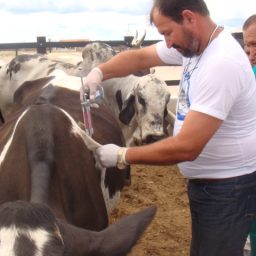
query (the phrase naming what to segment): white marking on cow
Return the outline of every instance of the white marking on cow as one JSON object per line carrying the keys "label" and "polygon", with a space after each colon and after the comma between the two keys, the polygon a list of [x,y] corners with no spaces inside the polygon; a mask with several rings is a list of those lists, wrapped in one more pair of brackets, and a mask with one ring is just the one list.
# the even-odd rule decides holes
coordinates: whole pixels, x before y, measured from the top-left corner
{"label": "white marking on cow", "polygon": [[50,233],[43,229],[26,229],[28,230],[22,229],[18,229],[14,226],[12,226],[8,228],[4,228],[0,229],[0,255],[11,256],[15,256],[14,247],[16,239],[21,235],[24,235],[29,239],[35,243],[37,250],[35,256],[43,256],[43,251],[44,247],[50,239],[51,235]]}
{"label": "white marking on cow", "polygon": [[[56,77],[52,79],[50,83],[54,86],[62,87],[65,88],[76,91],[80,91],[81,83],[81,78],[79,77],[66,74],[63,70],[57,69],[54,70],[54,71],[49,74],[49,76],[54,76]],[[79,101],[79,98],[78,99]]]}
{"label": "white marking on cow", "polygon": [[107,210],[109,216],[110,214],[113,210],[117,204],[118,200],[120,199],[121,193],[120,191],[116,192],[114,196],[110,198],[109,190],[105,185],[105,180],[106,168],[104,168],[100,166],[101,172],[101,187],[105,202],[105,203]]}
{"label": "white marking on cow", "polygon": [[[110,197],[109,191],[107,187],[105,185],[105,178],[106,168],[104,168],[98,163],[97,159],[94,154],[94,157],[96,161],[95,167],[100,170],[101,174],[101,187],[104,199],[108,214],[110,214],[114,208],[117,203],[118,199],[120,198],[121,192],[119,191],[112,197]],[[80,128],[73,118],[64,110],[60,108],[57,109],[59,109],[67,116],[70,121],[72,125],[72,129],[71,132],[82,139],[89,150],[93,152],[101,145],[97,142],[84,131]]]}
{"label": "white marking on cow", "polygon": [[72,129],[71,132],[77,136],[79,136],[83,141],[87,147],[90,151],[94,151],[101,145],[92,138],[84,131],[80,128],[76,122],[66,111],[62,109],[57,107],[60,110],[67,116],[70,121],[72,125]]}
{"label": "white marking on cow", "polygon": [[8,151],[11,145],[16,129],[20,121],[27,112],[29,109],[29,108],[25,110],[18,119],[15,125],[11,136],[5,145],[0,155],[0,168],[2,163],[3,162]]}

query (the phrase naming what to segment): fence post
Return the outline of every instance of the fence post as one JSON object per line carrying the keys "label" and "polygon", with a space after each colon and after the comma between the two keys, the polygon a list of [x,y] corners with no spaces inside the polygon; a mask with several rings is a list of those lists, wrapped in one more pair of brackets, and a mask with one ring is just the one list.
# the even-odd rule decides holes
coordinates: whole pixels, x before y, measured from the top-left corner
{"label": "fence post", "polygon": [[133,41],[134,36],[132,36],[126,35],[128,36],[124,36],[124,41],[126,45],[130,47],[131,45],[132,39]]}
{"label": "fence post", "polygon": [[37,53],[40,54],[46,54],[47,50],[46,52],[46,37],[44,36],[40,36],[42,37],[37,37]]}

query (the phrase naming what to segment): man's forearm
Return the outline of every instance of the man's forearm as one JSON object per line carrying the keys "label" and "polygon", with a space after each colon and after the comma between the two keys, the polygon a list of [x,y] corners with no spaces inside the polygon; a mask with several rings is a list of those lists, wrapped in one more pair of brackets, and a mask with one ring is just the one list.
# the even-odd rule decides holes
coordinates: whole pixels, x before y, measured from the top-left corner
{"label": "man's forearm", "polygon": [[107,62],[99,65],[98,67],[102,70],[103,76],[103,80],[106,80],[111,78],[120,77],[126,76],[140,70],[139,61],[137,60],[136,53],[132,52],[135,50],[128,50],[130,51],[126,51],[122,52],[115,56]]}
{"label": "man's forearm", "polygon": [[182,146],[182,143],[178,142],[176,137],[171,137],[148,145],[136,147],[131,147],[126,151],[125,160],[130,164],[147,164],[151,165],[176,164],[180,162],[186,161],[190,161],[194,159],[193,149],[186,145]]}

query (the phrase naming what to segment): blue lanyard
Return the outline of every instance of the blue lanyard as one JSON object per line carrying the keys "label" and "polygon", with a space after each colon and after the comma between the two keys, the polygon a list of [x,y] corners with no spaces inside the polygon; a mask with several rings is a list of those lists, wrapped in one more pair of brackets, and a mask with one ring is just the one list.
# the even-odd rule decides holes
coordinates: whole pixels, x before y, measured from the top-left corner
{"label": "blue lanyard", "polygon": [[187,105],[189,108],[191,104],[190,101],[189,96],[190,84],[190,80],[192,73],[193,72],[188,72],[183,75],[184,79],[183,77],[183,82],[187,82],[186,98]]}
{"label": "blue lanyard", "polygon": [[253,70],[253,71],[256,77],[256,65],[254,65]]}
{"label": "blue lanyard", "polygon": [[202,55],[200,55],[196,63],[192,69],[190,70],[188,70],[190,66],[191,62],[191,58],[188,63],[184,68],[183,75],[182,73],[182,78],[180,82],[180,88],[178,104],[177,113],[177,119],[182,121],[185,119],[186,115],[188,112],[191,105],[190,98],[189,99],[190,83],[190,79],[195,69],[197,69],[198,65],[199,62]]}

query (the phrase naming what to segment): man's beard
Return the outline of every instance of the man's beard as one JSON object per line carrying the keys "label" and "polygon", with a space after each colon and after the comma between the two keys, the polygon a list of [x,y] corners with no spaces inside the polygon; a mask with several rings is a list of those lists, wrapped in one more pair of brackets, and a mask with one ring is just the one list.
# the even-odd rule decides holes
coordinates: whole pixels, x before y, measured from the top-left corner
{"label": "man's beard", "polygon": [[198,55],[198,51],[199,43],[197,39],[193,37],[192,33],[191,32],[187,30],[185,32],[183,29],[183,37],[186,47],[182,47],[178,45],[174,44],[173,43],[173,48],[174,48],[178,51],[185,57],[190,58],[195,56]]}

